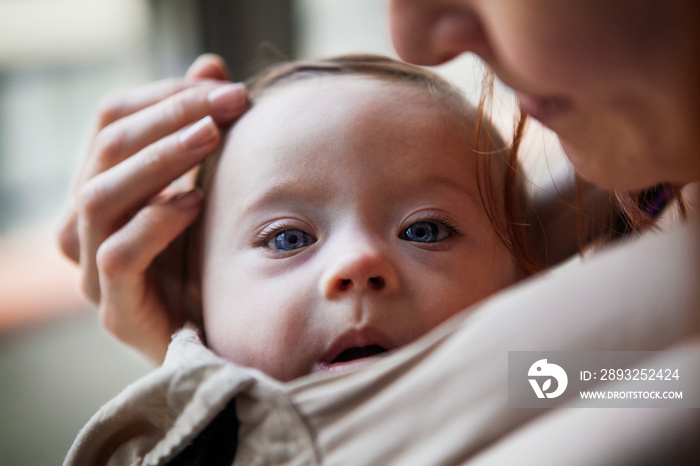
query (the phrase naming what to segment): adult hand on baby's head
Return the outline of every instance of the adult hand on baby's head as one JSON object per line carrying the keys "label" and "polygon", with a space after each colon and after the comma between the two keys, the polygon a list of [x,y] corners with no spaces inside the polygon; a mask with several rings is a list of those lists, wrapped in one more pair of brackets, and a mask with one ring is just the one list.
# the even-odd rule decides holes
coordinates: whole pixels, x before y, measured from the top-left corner
{"label": "adult hand on baby's head", "polygon": [[183,310],[174,308],[181,300],[184,262],[182,241],[175,241],[200,212],[202,195],[189,184],[184,191],[171,184],[203,160],[217,145],[220,139],[219,125],[230,124],[247,109],[246,93],[242,85],[229,83],[225,64],[221,58],[206,54],[198,58],[190,68],[185,78],[164,80],[122,93],[106,97],[98,108],[96,127],[85,158],[74,183],[73,207],[65,217],[59,233],[59,243],[63,252],[80,266],[83,290],[90,299],[98,303],[103,324],[118,338],[158,362],[162,361],[172,334],[183,322]]}

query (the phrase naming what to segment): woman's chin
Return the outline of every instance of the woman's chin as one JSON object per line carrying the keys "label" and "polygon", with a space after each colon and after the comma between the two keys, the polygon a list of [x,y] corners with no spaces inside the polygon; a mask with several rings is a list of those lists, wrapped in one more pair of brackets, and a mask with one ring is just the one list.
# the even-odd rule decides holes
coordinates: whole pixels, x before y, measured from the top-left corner
{"label": "woman's chin", "polygon": [[632,191],[639,190],[654,186],[665,181],[656,173],[648,171],[638,170],[639,167],[631,167],[632,157],[625,159],[629,163],[623,164],[621,159],[600,149],[588,148],[583,148],[567,142],[562,139],[561,143],[563,150],[579,176],[588,182],[610,191]]}

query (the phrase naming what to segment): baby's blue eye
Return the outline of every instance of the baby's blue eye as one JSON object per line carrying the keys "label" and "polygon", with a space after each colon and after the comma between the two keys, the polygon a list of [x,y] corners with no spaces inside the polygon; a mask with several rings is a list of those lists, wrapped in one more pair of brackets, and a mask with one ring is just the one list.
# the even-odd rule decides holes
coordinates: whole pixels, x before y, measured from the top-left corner
{"label": "baby's blue eye", "polygon": [[288,229],[277,233],[265,244],[272,249],[278,251],[289,251],[301,248],[312,244],[317,240],[309,234],[301,230],[295,229]]}
{"label": "baby's blue eye", "polygon": [[412,224],[399,235],[400,238],[408,241],[424,243],[431,243],[443,240],[450,235],[450,231],[443,225],[438,223],[427,221],[420,221]]}

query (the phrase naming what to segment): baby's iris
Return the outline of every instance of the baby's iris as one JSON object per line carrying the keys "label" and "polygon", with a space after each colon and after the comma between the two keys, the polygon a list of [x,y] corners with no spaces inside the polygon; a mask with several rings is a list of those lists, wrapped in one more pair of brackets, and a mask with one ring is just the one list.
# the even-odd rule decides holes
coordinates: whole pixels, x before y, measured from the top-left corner
{"label": "baby's iris", "polygon": [[434,222],[423,221],[412,224],[401,233],[400,238],[408,241],[426,243],[430,243],[440,241],[448,237],[450,233],[448,229],[443,225]]}
{"label": "baby's iris", "polygon": [[279,251],[288,251],[298,249],[314,243],[315,239],[309,234],[301,230],[295,229],[288,229],[278,233],[268,241],[267,245],[272,249]]}

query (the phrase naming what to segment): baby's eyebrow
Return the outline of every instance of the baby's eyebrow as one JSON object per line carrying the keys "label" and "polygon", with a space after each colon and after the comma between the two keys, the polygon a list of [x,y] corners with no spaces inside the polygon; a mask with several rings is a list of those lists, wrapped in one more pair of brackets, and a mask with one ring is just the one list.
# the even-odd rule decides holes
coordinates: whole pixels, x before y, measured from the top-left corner
{"label": "baby's eyebrow", "polygon": [[[288,181],[259,187],[246,202],[244,213],[254,212],[267,208],[285,208],[296,209],[301,206],[312,207],[319,207],[327,204],[341,193],[322,183],[315,183],[308,179],[303,182]],[[403,177],[399,175],[393,180],[399,192],[414,193],[418,190],[435,190],[453,192],[476,208],[480,208],[481,202],[476,183],[461,182],[446,176],[438,174],[430,174],[425,176],[413,177]]]}
{"label": "baby's eyebrow", "polygon": [[453,179],[440,175],[430,175],[420,180],[420,183],[430,187],[443,187],[449,190],[458,192],[467,197],[472,201],[480,204],[480,198],[475,180],[474,178],[474,183],[467,183],[466,180],[461,184]]}
{"label": "baby's eyebrow", "polygon": [[469,196],[473,196],[476,195],[476,186],[471,185],[467,186],[466,183],[462,184],[458,183],[451,179],[445,177],[439,176],[429,177],[429,182],[463,192]]}
{"label": "baby's eyebrow", "polygon": [[260,209],[267,206],[284,206],[286,205],[295,206],[301,203],[315,205],[322,204],[334,194],[311,183],[284,183],[262,188],[260,192],[252,198],[246,207],[245,211],[251,211]]}

